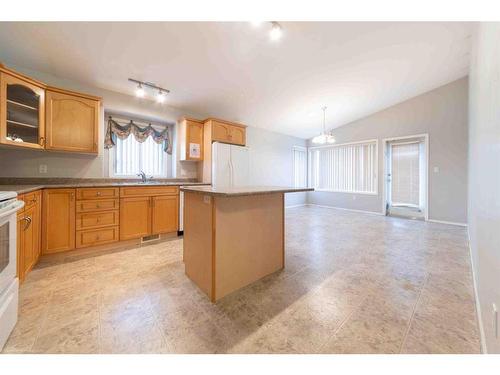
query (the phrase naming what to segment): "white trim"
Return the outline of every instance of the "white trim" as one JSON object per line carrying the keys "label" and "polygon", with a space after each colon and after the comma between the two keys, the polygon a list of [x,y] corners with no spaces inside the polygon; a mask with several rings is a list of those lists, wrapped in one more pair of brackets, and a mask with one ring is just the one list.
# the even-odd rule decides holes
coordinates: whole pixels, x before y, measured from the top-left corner
{"label": "white trim", "polygon": [[467,227],[467,224],[465,223],[453,222],[449,221],[437,220],[432,219],[428,219],[425,221],[436,223],[451,225],[465,227]]}
{"label": "white trim", "polygon": [[307,148],[310,150],[319,149],[336,147],[340,147],[345,146],[358,144],[375,143],[378,145],[378,139],[368,139],[370,140],[365,140],[352,142],[348,142],[339,144],[333,143],[335,144],[331,144],[319,146],[314,146]]}
{"label": "white trim", "polygon": [[469,252],[471,269],[473,281],[473,286],[475,298],[475,304],[477,319],[479,327],[480,334],[481,352],[483,354],[488,354],[485,336],[484,332],[484,328],[482,320],[481,309],[478,291],[475,271],[471,245],[470,236],[469,230],[467,230]]}
{"label": "white trim", "polygon": [[370,214],[381,216],[385,216],[382,213],[374,211],[361,210],[345,208],[333,206],[321,205],[311,203],[307,203],[306,205],[319,207],[326,208],[335,209],[353,212],[359,213]]}
{"label": "white trim", "polygon": [[292,208],[306,206],[309,204],[305,203],[303,204],[302,204],[287,206],[285,204],[285,209],[288,208]]}
{"label": "white trim", "polygon": [[296,145],[292,146],[292,148],[293,150],[306,151],[307,153],[308,148],[304,146],[303,146]]}
{"label": "white trim", "polygon": [[[429,133],[424,133],[420,134],[406,136],[394,137],[386,138],[382,139],[383,155],[382,192],[382,215],[386,215],[387,195],[387,182],[386,178],[387,172],[387,166],[386,153],[388,142],[393,141],[406,139],[419,138],[424,138],[425,151],[426,165],[426,172],[425,195],[425,218],[424,216],[425,221],[432,221],[429,218],[429,173],[430,175],[429,166],[430,162],[429,157]],[[441,222],[448,224],[460,225],[460,224],[448,222]]]}
{"label": "white trim", "polygon": [[314,192],[320,192],[339,193],[352,194],[369,195],[376,196],[379,194],[376,192],[371,192],[353,191],[333,190],[328,189],[324,189],[314,188]]}

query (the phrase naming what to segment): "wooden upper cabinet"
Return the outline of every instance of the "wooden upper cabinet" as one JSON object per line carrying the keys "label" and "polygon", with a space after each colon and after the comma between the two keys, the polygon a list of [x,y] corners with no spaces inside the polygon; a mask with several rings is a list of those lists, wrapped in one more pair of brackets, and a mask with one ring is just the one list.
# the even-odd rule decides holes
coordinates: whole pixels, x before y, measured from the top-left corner
{"label": "wooden upper cabinet", "polygon": [[156,196],[152,197],[152,234],[156,234],[173,232],[178,230],[178,208],[179,200],[177,195],[175,196]]}
{"label": "wooden upper cabinet", "polygon": [[245,145],[246,143],[246,128],[239,126],[231,126],[230,132],[231,136],[231,141],[233,144],[240,145]]}
{"label": "wooden upper cabinet", "polygon": [[246,127],[243,125],[226,122],[219,120],[210,119],[211,129],[212,141],[216,141],[226,143],[240,145],[246,145]]}
{"label": "wooden upper cabinet", "polygon": [[231,134],[230,131],[230,126],[226,124],[215,121],[212,121],[212,141],[218,141],[223,142],[230,143]]}
{"label": "wooden upper cabinet", "polygon": [[200,161],[203,160],[203,154],[204,126],[203,122],[196,120],[187,118],[183,118],[180,122],[179,137],[178,136],[180,151],[180,160]]}
{"label": "wooden upper cabinet", "polygon": [[151,233],[151,200],[149,196],[144,197],[140,197],[120,198],[120,240],[125,240],[147,236]]}
{"label": "wooden upper cabinet", "polygon": [[45,92],[44,87],[26,77],[14,73],[10,74],[5,71],[1,67],[0,74],[0,143],[12,146],[29,148],[34,149],[43,149],[45,137],[45,114],[44,116]]}
{"label": "wooden upper cabinet", "polygon": [[99,111],[100,101],[96,98],[82,95],[70,92],[51,88],[46,91],[46,150],[54,150],[87,153],[98,153],[98,143]]}
{"label": "wooden upper cabinet", "polygon": [[75,189],[46,189],[43,191],[42,208],[42,253],[44,254],[60,252],[75,249]]}

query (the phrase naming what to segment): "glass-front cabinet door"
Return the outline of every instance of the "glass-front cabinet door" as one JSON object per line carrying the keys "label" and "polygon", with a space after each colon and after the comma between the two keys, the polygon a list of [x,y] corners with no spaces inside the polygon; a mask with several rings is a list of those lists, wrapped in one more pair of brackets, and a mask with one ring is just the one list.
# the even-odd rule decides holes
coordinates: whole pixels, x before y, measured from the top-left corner
{"label": "glass-front cabinet door", "polygon": [[45,139],[44,108],[45,90],[34,84],[2,72],[0,76],[0,143],[21,147],[40,149],[44,148]]}

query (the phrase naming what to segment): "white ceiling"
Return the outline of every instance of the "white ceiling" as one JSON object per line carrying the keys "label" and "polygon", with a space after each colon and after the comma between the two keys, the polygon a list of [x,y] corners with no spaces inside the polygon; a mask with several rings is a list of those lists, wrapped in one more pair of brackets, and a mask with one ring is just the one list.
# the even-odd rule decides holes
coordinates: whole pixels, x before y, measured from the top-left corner
{"label": "white ceiling", "polygon": [[467,75],[468,70],[471,23],[438,23],[298,22],[283,22],[284,36],[279,42],[269,42],[267,23],[256,29],[249,23],[192,23],[178,22],[156,23],[106,23],[0,23],[0,61],[51,74],[102,88],[133,95],[135,87],[126,80],[130,77],[155,83],[171,90],[167,104],[189,111],[222,118],[305,138],[313,137],[321,130],[322,116],[321,107],[327,105],[327,128],[337,127]]}

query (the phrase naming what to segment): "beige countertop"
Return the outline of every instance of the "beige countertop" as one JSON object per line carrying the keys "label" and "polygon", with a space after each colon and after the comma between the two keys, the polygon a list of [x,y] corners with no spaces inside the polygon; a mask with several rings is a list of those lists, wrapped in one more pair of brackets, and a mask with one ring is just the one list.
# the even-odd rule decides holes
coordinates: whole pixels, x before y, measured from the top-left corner
{"label": "beige countertop", "polygon": [[183,186],[180,191],[192,193],[198,193],[216,196],[226,197],[269,194],[276,193],[291,193],[298,192],[313,191],[313,188],[298,188],[288,187],[266,186],[255,186],[219,188],[215,188],[211,186]]}
{"label": "beige countertop", "polygon": [[73,188],[96,187],[114,187],[137,186],[170,186],[203,185],[208,185],[200,182],[190,182],[174,181],[170,182],[166,181],[143,183],[139,182],[82,182],[68,183],[32,184],[8,184],[4,185],[0,184],[0,191],[14,191],[19,194],[22,194],[46,188]]}

